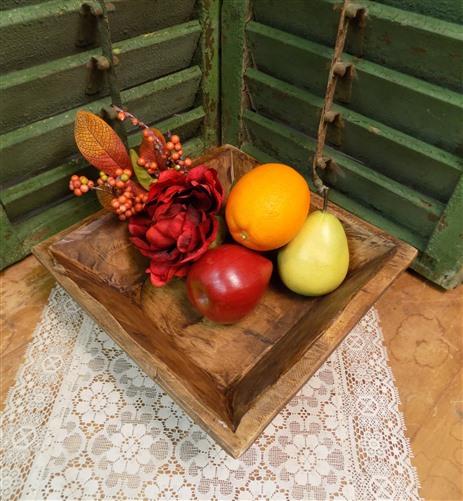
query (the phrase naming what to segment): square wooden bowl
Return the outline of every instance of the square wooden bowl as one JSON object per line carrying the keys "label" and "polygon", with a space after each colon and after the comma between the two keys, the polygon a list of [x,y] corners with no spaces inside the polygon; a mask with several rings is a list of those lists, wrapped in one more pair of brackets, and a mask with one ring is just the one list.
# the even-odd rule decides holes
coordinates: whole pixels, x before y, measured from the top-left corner
{"label": "square wooden bowl", "polygon": [[[378,298],[415,257],[415,249],[330,203],[329,209],[342,221],[348,237],[351,258],[348,276],[342,285],[331,294],[318,298],[308,298],[291,293],[275,277],[260,304],[250,315],[235,325],[221,326],[204,319],[189,305],[183,280],[177,280],[162,288],[154,288],[146,280],[145,270],[147,262],[129,242],[126,225],[120,223],[112,214],[101,212],[66,230],[35,247],[34,253],[71,295],[129,355],[144,371],[154,379],[231,455],[238,457],[250,446],[272,419],[320,366]],[[204,163],[217,169],[226,191],[230,189],[231,183],[256,165],[257,161],[232,146],[224,146],[206,153],[194,163]],[[321,197],[312,195],[312,208],[321,208]]]}

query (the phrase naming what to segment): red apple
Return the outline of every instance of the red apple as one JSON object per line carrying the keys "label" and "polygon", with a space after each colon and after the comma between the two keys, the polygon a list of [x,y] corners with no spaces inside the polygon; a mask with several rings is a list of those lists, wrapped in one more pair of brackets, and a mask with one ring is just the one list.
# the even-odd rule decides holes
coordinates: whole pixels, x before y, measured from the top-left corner
{"label": "red apple", "polygon": [[208,250],[197,262],[193,264],[187,278],[187,290],[189,299],[195,308],[203,315],[213,321],[226,324],[237,322],[246,315],[257,305],[268,285],[272,272],[273,266],[270,260],[240,245],[225,244],[220,247]]}

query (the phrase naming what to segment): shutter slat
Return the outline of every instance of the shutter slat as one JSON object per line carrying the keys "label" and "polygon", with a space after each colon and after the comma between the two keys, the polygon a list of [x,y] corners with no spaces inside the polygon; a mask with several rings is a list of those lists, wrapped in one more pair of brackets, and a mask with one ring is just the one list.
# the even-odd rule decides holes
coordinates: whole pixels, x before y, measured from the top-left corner
{"label": "shutter slat", "polygon": [[[339,105],[332,107],[334,111],[341,112],[341,127],[329,126],[328,141],[335,145],[341,151],[364,162],[370,168],[442,202],[446,202],[450,197],[459,178],[463,171],[463,163],[462,159],[447,152],[436,148],[413,137],[402,133]],[[302,132],[316,136],[323,99],[308,92],[251,68],[246,71],[247,87],[250,93],[251,102],[259,113],[282,122]]]}
{"label": "shutter slat", "polygon": [[0,71],[4,72],[24,68],[70,54],[83,51],[75,46],[79,22],[79,14],[80,2],[76,0],[52,0],[3,12],[0,18],[0,43],[2,47],[0,54]]}
{"label": "shutter slat", "polygon": [[[432,18],[372,1],[364,0],[360,4],[368,9],[368,15],[364,28],[352,27],[349,31],[345,51],[351,54],[427,80],[457,90],[462,88],[463,60],[461,56],[463,51],[463,30],[456,24]],[[336,34],[339,11],[339,0],[293,0],[290,8],[282,8],[280,0],[254,0],[254,11],[256,21],[317,42],[333,46]]]}
{"label": "shutter slat", "polygon": [[[0,182],[12,181],[25,175],[30,175],[47,167],[55,165],[76,151],[73,134],[74,120],[77,109],[33,124],[25,128],[8,133],[0,137],[2,148],[0,155],[2,166],[0,173]],[[201,70],[195,66],[128,90],[122,93],[123,100],[130,109],[148,123],[158,121],[192,107],[198,90],[201,77]],[[97,114],[105,104],[109,104],[109,98],[92,103],[85,108]]]}
{"label": "shutter slat", "polygon": [[[332,157],[341,168],[344,174],[337,176],[333,183],[336,190],[346,193],[351,197],[364,204],[372,207],[392,220],[397,222],[423,236],[429,236],[443,211],[444,206],[439,202],[402,185],[385,176],[375,173],[356,161],[330,148],[326,148],[326,155]],[[305,175],[309,175],[310,158],[315,148],[315,140],[301,133],[247,110],[244,115],[246,125],[253,143],[260,149],[268,152],[277,158],[284,159],[301,170]]]}
{"label": "shutter slat", "polygon": [[[0,91],[2,98],[0,105],[0,132],[6,132],[29,123],[87,103],[108,94],[103,91],[100,96],[85,96],[87,76],[86,64],[95,51],[88,52],[54,61],[29,69],[11,73],[5,76],[0,83]],[[169,29],[145,35],[119,43],[116,47],[121,50],[120,61],[117,71],[121,86],[124,89],[143,83],[190,66],[200,33],[200,25],[196,20]]]}
{"label": "shutter slat", "polygon": [[18,8],[20,7],[24,7],[37,4],[42,2],[44,0],[3,0],[0,4],[0,11]]}
{"label": "shutter slat", "polygon": [[[54,0],[38,2],[34,5],[26,6],[3,12],[0,22],[0,43],[2,47],[0,54],[0,71],[9,71],[22,69],[48,61],[81,52],[86,49],[78,46],[78,40],[83,19],[79,12],[83,2],[79,0]],[[112,41],[116,42],[186,22],[192,16],[195,0],[176,0],[174,9],[170,0],[114,0],[115,11],[109,13]],[[88,39],[92,43],[86,48],[100,46],[96,20],[95,18]]]}
{"label": "shutter slat", "polygon": [[[342,59],[355,65],[356,76],[352,83],[350,99],[344,106],[384,124],[458,155],[460,151],[463,134],[463,96],[455,92],[378,65],[374,63],[353,58],[346,55]],[[308,90],[318,96],[323,96],[325,91],[327,71],[332,55],[332,50],[327,47],[252,21],[248,25],[247,30],[252,57],[258,69],[275,77]]]}
{"label": "shutter slat", "polygon": [[23,243],[24,253],[29,252],[32,247],[41,241],[82,219],[101,208],[99,203],[93,193],[91,193],[84,197],[75,197],[70,195],[68,199],[60,202],[48,208],[42,209],[35,214],[31,215],[19,224],[14,224],[17,236]]}
{"label": "shutter slat", "polygon": [[434,17],[457,23],[463,24],[463,9],[461,1],[457,0],[378,0],[378,2],[398,8]]}

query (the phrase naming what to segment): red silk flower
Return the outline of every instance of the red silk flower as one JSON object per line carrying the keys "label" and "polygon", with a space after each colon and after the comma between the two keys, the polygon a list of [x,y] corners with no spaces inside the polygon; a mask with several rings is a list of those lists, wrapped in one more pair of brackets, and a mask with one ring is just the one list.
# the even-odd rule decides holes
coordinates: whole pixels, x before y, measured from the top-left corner
{"label": "red silk flower", "polygon": [[193,168],[186,174],[170,169],[161,172],[157,183],[151,186],[144,211],[130,219],[128,227],[132,242],[142,254],[151,259],[150,265],[147,271],[154,286],[163,286],[174,277],[185,277],[190,264],[197,260],[205,252],[216,237],[218,229],[218,222],[215,215],[220,209],[223,198],[223,189],[214,169],[201,165]]}

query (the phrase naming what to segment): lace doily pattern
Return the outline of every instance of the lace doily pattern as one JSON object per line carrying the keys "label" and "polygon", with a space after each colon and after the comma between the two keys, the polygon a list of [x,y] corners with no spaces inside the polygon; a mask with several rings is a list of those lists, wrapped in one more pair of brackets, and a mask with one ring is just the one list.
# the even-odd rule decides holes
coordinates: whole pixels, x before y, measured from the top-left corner
{"label": "lace doily pattern", "polygon": [[261,500],[392,499],[419,500],[417,475],[410,461],[411,454],[398,406],[399,400],[387,359],[375,310],[370,310],[337,350],[274,420],[249,450],[238,460],[231,458],[175,404],[169,396],[134,364],[107,335],[82,312],[63,290],[57,287],[52,293],[48,306],[27,353],[27,359],[9,396],[2,422],[3,441],[2,462],[2,499],[100,499]]}

